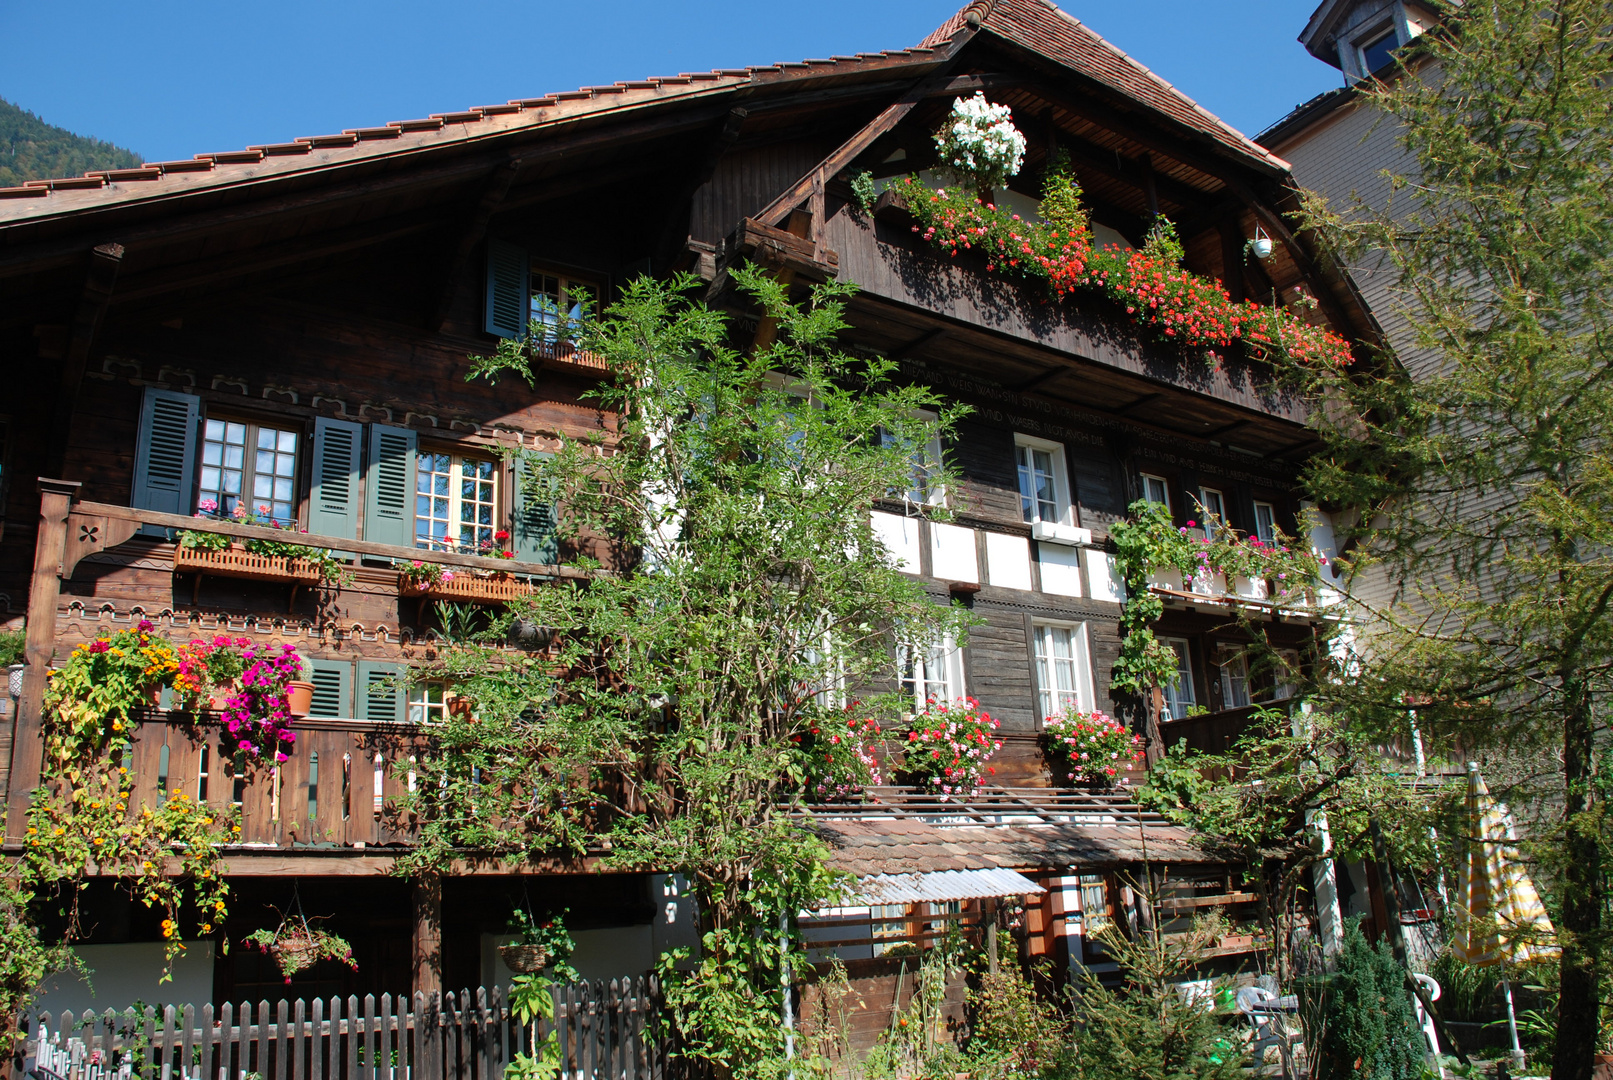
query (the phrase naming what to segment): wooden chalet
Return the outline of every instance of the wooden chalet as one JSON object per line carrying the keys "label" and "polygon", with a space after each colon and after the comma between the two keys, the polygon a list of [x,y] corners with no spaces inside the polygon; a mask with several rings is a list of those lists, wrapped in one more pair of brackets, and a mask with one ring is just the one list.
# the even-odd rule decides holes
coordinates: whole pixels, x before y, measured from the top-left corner
{"label": "wooden chalet", "polygon": [[[133,768],[140,794],[181,788],[212,804],[239,803],[245,831],[226,859],[238,895],[224,933],[235,941],[292,894],[355,944],[358,972],[315,970],[299,994],[490,985],[505,975],[492,948],[515,894],[569,906],[585,976],[641,974],[657,950],[688,939],[689,914],[672,877],[597,873],[587,861],[475,868],[429,892],[388,874],[409,840],[378,812],[405,787],[443,690],[406,679],[441,643],[431,609],[401,585],[394,558],[508,572],[540,589],[578,552],[558,548],[498,452],[610,428],[581,395],[607,373],[589,356],[551,349],[537,384],[466,382],[467,359],[520,332],[537,299],[566,305],[579,287],[609,298],[634,275],[689,269],[747,327],[727,271],[749,259],[803,282],[835,277],[858,284],[846,345],[899,359],[902,374],[975,406],[946,452],[964,478],[947,525],[911,501],[875,507],[881,533],[941,604],[958,597],[983,620],[962,650],[944,647],[903,675],[917,693],[970,694],[1005,725],[999,794],[1030,815],[1064,815],[1033,828],[1000,807],[970,812],[973,860],[1030,874],[1044,890],[1025,931],[1036,953],[1068,949],[1073,926],[1120,911],[1118,872],[1140,856],[1119,834],[1166,827],[1123,805],[1062,811],[1040,752],[1040,718],[1069,703],[1148,718],[1108,692],[1120,607],[1106,531],[1137,497],[1164,501],[1183,524],[1210,498],[1243,531],[1296,528],[1295,472],[1314,445],[1303,405],[1236,357],[1217,368],[1160,344],[1113,308],[1072,298],[1059,303],[923,244],[898,204],[859,213],[848,179],[866,169],[880,180],[930,168],[935,131],[957,97],[979,91],[1010,108],[1030,143],[1024,170],[998,198],[1033,212],[1044,162],[1067,153],[1104,241],[1138,247],[1154,214],[1177,222],[1191,269],[1220,279],[1232,296],[1279,304],[1314,299],[1318,317],[1349,336],[1366,327],[1353,299],[1286,223],[1288,167],[1045,0],[978,0],[913,48],[614,83],[272,145],[0,189],[0,360],[10,389],[0,408],[0,616],[27,627],[28,663],[6,731],[7,850],[15,853],[40,764],[40,704],[48,665],[100,631],[148,619],[174,641],[217,629],[296,647],[314,660],[315,702],[291,757],[271,779],[237,783],[202,731],[157,708],[143,723]],[[1282,698],[1281,682],[1245,671],[1230,603],[1260,602],[1161,579],[1169,605],[1157,630],[1179,650],[1183,675],[1149,740],[1222,748],[1257,701]],[[170,538],[205,501],[232,501],[263,502],[351,562],[351,581],[331,590],[186,561]],[[165,998],[235,1000],[283,989],[265,957],[198,944]],[[109,964],[141,964],[158,919],[106,888],[88,944]],[[1242,904],[1221,868],[1178,836],[1184,894]],[[856,823],[835,811],[850,865],[877,866],[877,812]],[[516,532],[514,563],[443,550],[443,539],[474,546],[500,526]],[[1311,627],[1270,612],[1270,633],[1302,663]],[[912,828],[944,833],[957,816],[920,800],[900,815]],[[1050,473],[1057,505],[1024,510],[1019,475]],[[908,845],[902,873],[960,870]],[[1276,241],[1270,260],[1244,258],[1257,226]],[[1042,825],[1062,838],[1038,848]],[[251,527],[207,526],[243,538]]]}

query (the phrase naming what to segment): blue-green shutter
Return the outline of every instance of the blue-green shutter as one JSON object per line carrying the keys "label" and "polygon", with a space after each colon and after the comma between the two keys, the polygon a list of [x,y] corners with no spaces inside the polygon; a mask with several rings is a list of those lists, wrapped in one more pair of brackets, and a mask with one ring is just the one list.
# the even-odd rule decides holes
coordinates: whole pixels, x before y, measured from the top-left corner
{"label": "blue-green shutter", "polygon": [[406,669],[399,664],[360,660],[357,665],[358,681],[357,719],[370,723],[398,723],[406,720],[407,704]]}
{"label": "blue-green shutter", "polygon": [[352,662],[310,658],[310,680],[314,686],[309,716],[330,719],[350,719],[354,717],[352,705],[352,677],[353,667]]}
{"label": "blue-green shutter", "polygon": [[490,240],[488,244],[484,328],[487,333],[504,338],[519,338],[525,334],[529,320],[528,265],[525,249],[497,240]]}
{"label": "blue-green shutter", "polygon": [[412,430],[381,425],[370,425],[366,481],[364,537],[367,541],[414,547],[416,462],[417,436]]}
{"label": "blue-green shutter", "polygon": [[359,423],[320,417],[316,421],[313,446],[312,483],[309,505],[308,531],[313,534],[356,539],[359,511],[360,471],[363,431]]}
{"label": "blue-green shutter", "polygon": [[554,455],[542,452],[528,452],[515,459],[515,490],[512,502],[512,547],[519,561],[553,565],[560,558],[557,531],[557,508],[551,495],[535,489],[536,481],[532,470]]}
{"label": "blue-green shutter", "polygon": [[[198,396],[146,386],[142,402],[137,442],[131,507],[176,514],[191,514],[197,460],[201,404]],[[142,531],[150,535],[166,535],[166,529],[147,525]]]}

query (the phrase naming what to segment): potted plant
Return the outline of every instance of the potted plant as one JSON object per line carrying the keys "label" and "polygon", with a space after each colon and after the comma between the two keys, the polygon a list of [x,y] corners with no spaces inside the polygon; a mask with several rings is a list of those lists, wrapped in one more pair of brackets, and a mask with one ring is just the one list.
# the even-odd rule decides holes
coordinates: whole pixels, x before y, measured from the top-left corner
{"label": "potted plant", "polygon": [[243,650],[242,657],[245,665],[238,692],[228,696],[220,719],[226,734],[225,747],[237,756],[252,760],[271,759],[278,763],[287,760],[286,748],[297,738],[290,728],[292,716],[288,701],[288,687],[303,671],[304,662],[293,646],[282,645],[260,651],[254,647]]}
{"label": "potted plant", "polygon": [[312,680],[312,665],[309,659],[299,654],[295,654],[296,668],[295,678],[288,682],[286,687],[287,711],[294,717],[306,717],[311,709],[315,686]]}
{"label": "potted plant", "polygon": [[179,661],[173,684],[174,691],[188,707],[195,708],[203,706],[215,712],[222,711],[230,695],[238,691],[238,683],[245,667],[243,652],[253,644],[246,637],[233,637],[227,634],[218,634],[210,638],[197,638],[178,648]]}
{"label": "potted plant", "polygon": [[[479,603],[501,603],[532,592],[533,586],[503,573],[488,571],[455,571],[434,563],[417,560],[393,563],[399,574],[400,595],[408,597],[461,600]],[[513,552],[489,550],[489,557],[513,559]]]}
{"label": "potted plant", "polygon": [[552,966],[575,978],[575,972],[570,968],[569,958],[575,948],[575,943],[564,924],[562,914],[538,920],[527,907],[517,905],[513,910],[505,931],[516,939],[499,947],[500,955],[506,966],[519,974],[529,974]]}
{"label": "potted plant", "polygon": [[1101,711],[1084,712],[1068,708],[1062,713],[1044,719],[1045,748],[1056,781],[1073,785],[1087,785],[1102,788],[1127,783],[1122,771],[1142,757],[1142,738],[1128,731],[1124,725]]}
{"label": "potted plant", "polygon": [[57,734],[83,749],[100,751],[111,743],[131,743],[138,710],[155,702],[164,687],[172,685],[179,667],[179,655],[168,642],[154,635],[154,624],[142,619],[135,628],[102,635],[74,649],[63,668],[49,673],[44,705]]}
{"label": "potted plant", "polygon": [[272,930],[265,928],[255,931],[244,939],[244,944],[257,947],[274,960],[286,983],[290,983],[292,976],[323,960],[337,960],[357,971],[350,944],[338,935],[312,927],[306,918],[299,913],[295,919],[283,919],[280,925]]}
{"label": "potted plant", "polygon": [[904,769],[921,786],[945,800],[977,794],[984,787],[985,778],[996,771],[987,763],[1003,743],[995,736],[1000,723],[983,710],[973,697],[943,703],[931,698],[924,711],[914,716],[904,751]]}
{"label": "potted plant", "polygon": [[879,760],[874,750],[880,741],[881,728],[875,718],[857,714],[857,702],[851,702],[840,714],[811,724],[808,729],[791,737],[799,753],[804,793],[811,800],[825,802],[843,801],[859,795],[865,786],[882,784]]}
{"label": "potted plant", "polygon": [[[174,570],[260,581],[288,582],[296,586],[323,582],[345,583],[350,577],[351,571],[328,551],[289,541],[253,539],[239,542],[221,534],[197,530],[183,530],[174,558]],[[205,520],[216,518],[283,531],[294,535],[304,532],[292,522],[282,522],[274,518],[270,506],[262,505],[254,512],[241,503],[226,517],[218,512],[218,503],[205,499],[199,506],[196,518]]]}

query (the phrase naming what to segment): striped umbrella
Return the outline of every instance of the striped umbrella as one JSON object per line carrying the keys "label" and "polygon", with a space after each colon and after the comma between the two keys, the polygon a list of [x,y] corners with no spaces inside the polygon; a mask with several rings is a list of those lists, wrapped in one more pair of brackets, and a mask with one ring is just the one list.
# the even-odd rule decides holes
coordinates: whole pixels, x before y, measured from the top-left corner
{"label": "striped umbrella", "polygon": [[[1520,858],[1514,821],[1507,807],[1493,798],[1479,772],[1477,763],[1468,762],[1467,818],[1469,822],[1469,849],[1460,885],[1456,931],[1450,948],[1455,957],[1478,967],[1528,961],[1557,953],[1556,947],[1539,942],[1555,932],[1537,891]],[[1514,1055],[1521,1055],[1510,986],[1504,974],[1502,978]]]}

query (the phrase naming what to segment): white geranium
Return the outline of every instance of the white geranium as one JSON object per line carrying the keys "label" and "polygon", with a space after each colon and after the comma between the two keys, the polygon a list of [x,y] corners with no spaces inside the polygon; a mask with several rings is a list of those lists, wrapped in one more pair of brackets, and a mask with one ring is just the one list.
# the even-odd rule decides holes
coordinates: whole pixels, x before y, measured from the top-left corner
{"label": "white geranium", "polygon": [[1002,186],[1008,178],[1017,174],[1022,166],[1026,147],[1026,139],[1013,125],[1009,106],[989,103],[981,92],[972,97],[956,99],[948,121],[934,136],[942,164],[982,189]]}

